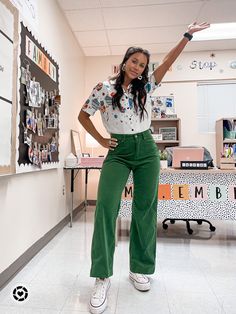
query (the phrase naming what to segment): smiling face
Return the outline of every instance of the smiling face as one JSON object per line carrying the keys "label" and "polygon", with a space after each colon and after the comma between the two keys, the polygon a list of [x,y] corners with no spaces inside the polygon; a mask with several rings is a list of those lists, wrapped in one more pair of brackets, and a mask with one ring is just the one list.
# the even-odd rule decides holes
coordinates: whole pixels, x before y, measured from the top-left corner
{"label": "smiling face", "polygon": [[133,79],[137,79],[143,72],[144,71],[148,61],[146,55],[140,52],[139,52],[132,54],[129,58],[125,63],[125,67],[124,72],[126,82],[127,81],[132,81]]}

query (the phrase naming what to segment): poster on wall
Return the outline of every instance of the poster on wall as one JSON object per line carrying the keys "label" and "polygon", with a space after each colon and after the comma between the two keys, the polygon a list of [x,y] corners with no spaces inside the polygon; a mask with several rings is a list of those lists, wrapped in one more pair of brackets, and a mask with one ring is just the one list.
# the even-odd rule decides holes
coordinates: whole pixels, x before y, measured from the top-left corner
{"label": "poster on wall", "polygon": [[21,43],[20,66],[21,70],[20,81],[20,106],[19,135],[18,164],[23,170],[28,171],[53,168],[58,167],[59,155],[59,109],[60,105],[59,84],[59,66],[49,54],[35,38],[29,30],[21,22]]}
{"label": "poster on wall", "polygon": [[168,96],[153,96],[151,97],[152,109],[152,117],[153,119],[158,118],[166,118],[164,117],[174,118],[176,117],[174,105],[174,96],[172,95]]}
{"label": "poster on wall", "polygon": [[17,30],[18,22],[18,11],[6,0],[0,0],[0,73],[0,174],[13,173],[15,170],[15,157],[12,151],[14,150],[15,142],[15,116],[16,96],[15,98],[16,90],[17,64],[17,44],[18,46],[17,38],[18,28]]}

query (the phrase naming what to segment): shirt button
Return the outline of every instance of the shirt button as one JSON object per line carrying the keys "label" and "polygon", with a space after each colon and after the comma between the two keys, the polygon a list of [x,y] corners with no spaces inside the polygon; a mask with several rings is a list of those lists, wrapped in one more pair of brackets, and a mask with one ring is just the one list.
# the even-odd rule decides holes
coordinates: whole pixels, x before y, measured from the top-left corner
{"label": "shirt button", "polygon": [[135,135],[135,138],[137,138],[137,135]]}

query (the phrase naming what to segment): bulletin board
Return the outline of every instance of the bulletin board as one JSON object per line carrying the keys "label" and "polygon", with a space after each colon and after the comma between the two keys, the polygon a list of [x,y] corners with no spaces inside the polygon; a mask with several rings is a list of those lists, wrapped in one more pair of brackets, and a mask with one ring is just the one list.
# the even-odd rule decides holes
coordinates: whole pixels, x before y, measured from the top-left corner
{"label": "bulletin board", "polygon": [[151,97],[152,107],[152,119],[159,118],[164,118],[167,116],[170,118],[174,118],[175,116],[174,100],[174,96],[172,95],[168,96],[153,96]]}
{"label": "bulletin board", "polygon": [[0,175],[15,173],[15,150],[16,128],[16,93],[17,71],[17,58],[18,36],[18,10],[7,0],[0,0]]}
{"label": "bulletin board", "polygon": [[27,28],[21,23],[20,65],[21,73],[20,78],[19,99],[19,132],[18,165],[26,169],[25,171],[43,169],[47,165],[46,169],[58,167],[59,155],[59,109],[61,102],[61,98],[59,92],[59,67],[57,63]]}

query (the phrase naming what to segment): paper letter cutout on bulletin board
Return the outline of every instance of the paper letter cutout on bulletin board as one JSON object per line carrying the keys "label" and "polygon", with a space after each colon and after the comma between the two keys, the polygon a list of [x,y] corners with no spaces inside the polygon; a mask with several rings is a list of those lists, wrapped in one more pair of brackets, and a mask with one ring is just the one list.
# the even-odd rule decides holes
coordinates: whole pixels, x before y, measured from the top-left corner
{"label": "paper letter cutout on bulletin board", "polygon": [[207,192],[208,186],[206,185],[191,185],[191,200],[207,200],[208,198]]}
{"label": "paper letter cutout on bulletin board", "polygon": [[213,201],[226,201],[227,199],[227,195],[226,186],[218,185],[213,185],[211,186],[210,187],[210,200]]}
{"label": "paper letter cutout on bulletin board", "polygon": [[174,184],[173,187],[173,199],[176,200],[188,200],[190,199],[189,192],[189,186],[188,184],[184,184],[180,185]]}
{"label": "paper letter cutout on bulletin board", "polygon": [[228,188],[229,192],[228,191],[229,195],[228,197],[230,201],[236,201],[236,186],[232,185],[231,184]]}
{"label": "paper letter cutout on bulletin board", "polygon": [[158,188],[158,200],[171,200],[171,185],[169,184],[160,184]]}

